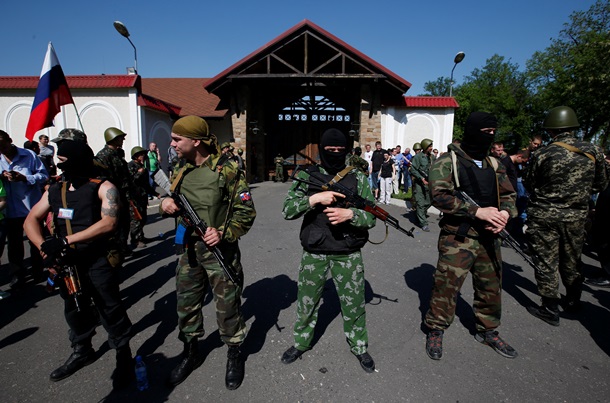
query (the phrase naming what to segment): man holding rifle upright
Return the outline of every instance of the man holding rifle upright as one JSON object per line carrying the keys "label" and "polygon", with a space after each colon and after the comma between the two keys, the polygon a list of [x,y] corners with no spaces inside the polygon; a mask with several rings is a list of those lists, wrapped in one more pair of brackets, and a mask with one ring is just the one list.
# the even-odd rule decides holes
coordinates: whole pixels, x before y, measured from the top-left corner
{"label": "man holding rifle upright", "polygon": [[[84,141],[65,140],[58,143],[58,166],[62,171],[63,181],[53,184],[33,208],[25,220],[24,229],[31,242],[40,250],[46,266],[50,268],[49,285],[54,280],[64,300],[64,314],[69,327],[69,337],[72,344],[73,352],[65,363],[50,374],[50,381],[58,381],[68,377],[97,358],[91,342],[99,319],[107,332],[109,346],[116,350],[116,368],[113,377],[115,387],[125,386],[134,379],[134,365],[129,344],[131,336],[131,323],[121,302],[119,291],[119,267],[113,267],[108,259],[108,240],[117,227],[120,206],[118,189],[108,181],[90,179],[94,174],[94,153]],[[53,238],[44,239],[41,225],[49,212],[53,212],[55,233]]]}
{"label": "man holding rifle upright", "polygon": [[[304,217],[300,235],[303,251],[298,278],[297,319],[294,328],[294,344],[284,352],[281,361],[286,364],[294,363],[305,351],[311,349],[321,296],[329,271],[335,284],[340,301],[345,335],[352,353],[356,356],[364,370],[369,373],[375,371],[375,364],[368,352],[368,337],[366,325],[364,268],[361,251],[368,239],[368,230],[375,225],[375,217],[370,213],[360,209],[341,206],[341,200],[346,197],[338,192],[330,191],[295,180],[284,203],[283,212],[284,218],[290,220]],[[374,202],[367,178],[363,173],[356,169],[345,165],[347,150],[347,137],[338,129],[328,129],[323,133],[319,147],[321,165],[298,173],[301,180],[309,180],[307,173],[321,183],[336,181],[369,201]]]}
{"label": "man holding rifle upright", "polygon": [[[176,121],[172,128],[171,143],[180,158],[184,158],[187,162],[176,175],[170,191],[185,197],[196,213],[208,226],[202,237],[192,232],[188,238],[186,251],[179,259],[176,278],[179,338],[184,344],[183,358],[170,375],[169,384],[174,386],[184,381],[201,362],[198,356],[198,338],[204,336],[202,305],[209,288],[213,291],[218,325],[222,341],[228,346],[228,357],[225,381],[227,389],[237,389],[243,381],[245,369],[240,347],[246,336],[246,326],[240,311],[243,278],[238,239],[249,231],[254,221],[256,213],[246,180],[234,161],[227,159],[220,163],[221,155],[216,137],[211,133],[205,120],[196,116],[187,116]],[[160,208],[165,215],[181,215],[179,204],[170,196],[162,201]],[[221,251],[226,263],[234,268],[238,275],[235,283],[230,280],[210,247]]]}

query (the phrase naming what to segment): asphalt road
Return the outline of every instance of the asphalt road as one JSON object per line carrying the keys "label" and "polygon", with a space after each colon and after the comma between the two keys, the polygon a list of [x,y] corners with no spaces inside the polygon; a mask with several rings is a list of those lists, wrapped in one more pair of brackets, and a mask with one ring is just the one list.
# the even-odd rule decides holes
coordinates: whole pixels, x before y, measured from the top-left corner
{"label": "asphalt road", "polygon": [[[57,384],[49,381],[49,373],[64,362],[71,352],[59,295],[48,295],[43,284],[29,283],[23,292],[0,302],[0,401],[5,402],[186,402],[348,402],[454,401],[469,402],[510,401],[519,402],[585,402],[610,401],[610,290],[584,287],[584,308],[578,316],[563,316],[559,327],[553,327],[531,316],[524,307],[538,301],[532,269],[512,250],[503,248],[504,266],[503,321],[499,334],[520,353],[516,360],[507,359],[474,340],[474,317],[470,306],[473,297],[471,283],[467,281],[458,300],[457,316],[453,325],[445,332],[444,355],[440,362],[429,359],[424,350],[425,336],[421,329],[421,319],[428,305],[437,252],[438,218],[431,213],[431,233],[415,230],[415,238],[409,238],[390,227],[388,239],[380,245],[367,244],[363,250],[367,283],[367,318],[370,353],[376,361],[377,371],[368,375],[360,367],[344,339],[338,301],[332,282],[328,280],[321,308],[315,347],[290,366],[280,363],[281,353],[291,345],[295,310],[297,268],[301,251],[298,234],[301,221],[283,221],[280,208],[290,183],[263,182],[251,186],[258,215],[253,229],[241,240],[242,260],[245,270],[243,312],[250,330],[243,348],[247,356],[245,381],[237,391],[228,391],[224,385],[226,349],[219,340],[211,297],[204,308],[206,335],[199,344],[206,361],[184,382],[172,390],[164,385],[166,377],[179,360],[183,345],[177,339],[174,274],[176,258],[173,254],[173,219],[161,219],[152,206],[145,236],[158,238],[124,264],[121,293],[134,327],[132,350],[143,356],[148,368],[150,388],[142,393],[134,386],[120,391],[113,390],[110,378],[115,364],[114,352],[108,348],[106,331],[100,327],[93,341],[98,354],[97,361]],[[395,205],[383,206],[408,229],[412,216],[397,200]],[[0,273],[0,289],[7,290],[9,278],[5,252]],[[385,226],[379,222],[371,232],[371,239],[378,242],[385,237]],[[584,272],[590,274],[599,263],[583,254]]]}

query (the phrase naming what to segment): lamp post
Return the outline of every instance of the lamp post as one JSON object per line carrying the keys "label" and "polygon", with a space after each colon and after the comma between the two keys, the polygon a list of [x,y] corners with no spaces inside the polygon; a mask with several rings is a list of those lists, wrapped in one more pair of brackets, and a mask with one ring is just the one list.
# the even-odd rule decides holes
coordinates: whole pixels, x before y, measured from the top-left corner
{"label": "lamp post", "polygon": [[136,74],[138,74],[137,63],[137,51],[135,46],[131,40],[129,39],[130,34],[127,28],[122,22],[118,21],[114,21],[113,25],[119,34],[126,38],[132,46],[134,50],[135,64],[134,69]]}
{"label": "lamp post", "polygon": [[456,67],[464,58],[465,57],[465,53],[460,51],[456,55],[454,59],[454,65],[451,71],[450,84],[450,92],[449,96],[451,97],[452,96],[453,78],[453,74]]}

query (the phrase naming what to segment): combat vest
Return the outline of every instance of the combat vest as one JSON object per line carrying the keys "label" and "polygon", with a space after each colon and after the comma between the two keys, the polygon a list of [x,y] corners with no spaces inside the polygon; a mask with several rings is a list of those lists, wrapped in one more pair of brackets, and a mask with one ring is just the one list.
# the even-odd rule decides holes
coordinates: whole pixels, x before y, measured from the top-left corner
{"label": "combat vest", "polygon": [[[304,217],[300,233],[300,238],[302,246],[304,250],[311,253],[332,254],[346,254],[355,252],[361,249],[366,243],[368,239],[368,231],[363,229],[354,228],[349,222],[345,222],[338,225],[332,225],[323,210],[329,206],[318,206],[307,212]],[[344,186],[357,193],[358,189],[358,184],[356,175],[349,173],[339,182]],[[311,174],[324,179],[328,182],[333,179],[334,175],[323,174],[315,167],[311,167],[306,170]],[[309,185],[307,196],[313,195],[321,190]],[[335,207],[343,207],[340,203]]]}
{"label": "combat vest", "polygon": [[[71,215],[70,223],[73,234],[84,230],[101,220],[101,207],[102,203],[98,196],[99,188],[103,181],[92,179],[73,191],[66,191],[66,203],[68,211],[63,210],[62,191],[63,182],[59,182],[50,186],[48,193],[48,201],[50,205],[53,216],[56,233],[61,236],[67,236],[68,232],[66,222],[68,218],[61,218]],[[85,242],[81,242],[74,244],[77,251],[83,250],[92,251],[98,251],[103,254],[107,252],[105,247],[107,239],[102,238]]]}
{"label": "combat vest", "polygon": [[179,187],[179,192],[183,194],[189,201],[201,219],[205,221],[211,228],[219,228],[223,226],[229,205],[229,196],[226,186],[226,178],[216,169],[212,169],[206,164],[194,168],[188,167],[180,180]]}

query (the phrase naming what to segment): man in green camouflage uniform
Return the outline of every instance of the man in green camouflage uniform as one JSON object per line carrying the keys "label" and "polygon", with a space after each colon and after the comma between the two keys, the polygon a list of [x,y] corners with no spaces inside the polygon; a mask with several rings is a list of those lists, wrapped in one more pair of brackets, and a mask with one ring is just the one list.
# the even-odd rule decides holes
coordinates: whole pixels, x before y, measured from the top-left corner
{"label": "man in green camouflage uniform", "polygon": [[423,139],[421,142],[422,151],[416,154],[411,161],[411,175],[415,178],[413,188],[414,197],[416,202],[416,213],[420,226],[424,232],[430,232],[428,225],[427,212],[431,205],[430,194],[428,186],[428,177],[431,164],[431,159],[430,155],[433,147],[433,142],[429,139]]}
{"label": "man in green camouflage uniform", "polygon": [[127,164],[124,158],[124,152],[122,148],[126,133],[119,129],[114,127],[109,127],[104,133],[106,144],[96,155],[96,158],[100,164],[101,177],[109,181],[116,186],[119,191],[121,204],[123,207],[120,211],[119,223],[115,239],[118,243],[117,247],[121,254],[121,258],[131,254],[131,250],[128,246],[128,240],[130,228],[130,209],[128,208],[130,199],[131,181]]}
{"label": "man in green camouflage uniform", "polygon": [[275,157],[274,161],[275,167],[275,178],[274,178],[276,182],[284,182],[284,166],[283,168],[284,160],[280,153]]}
{"label": "man in green camouflage uniform", "polygon": [[[169,382],[173,386],[181,383],[199,364],[197,338],[204,336],[202,304],[210,287],[214,297],[218,327],[222,341],[229,346],[225,382],[228,389],[238,389],[244,378],[244,361],[240,351],[240,346],[246,337],[247,329],[240,310],[243,276],[238,239],[249,231],[254,221],[256,213],[246,180],[234,161],[225,158],[222,166],[218,163],[221,157],[216,137],[210,133],[207,123],[200,117],[188,116],[180,119],[173,125],[171,146],[175,148],[180,158],[185,158],[188,163],[177,173],[171,189],[185,196],[201,219],[209,226],[202,240],[193,233],[187,244],[187,251],[179,258],[176,279],[179,339],[184,342],[184,357],[170,375]],[[218,247],[227,261],[231,263],[239,275],[237,285],[229,280],[218,262],[207,247]],[[179,210],[172,198],[164,198],[159,209],[165,214],[175,215]]]}
{"label": "man in green camouflage uniform", "polygon": [[369,165],[367,161],[361,157],[362,151],[360,147],[355,147],[353,153],[348,156],[346,160],[346,165],[351,166],[357,169],[363,173],[367,176],[369,175]]}
{"label": "man in green camouflage uniform", "polygon": [[591,195],[604,190],[608,183],[608,175],[602,150],[590,143],[577,140],[575,132],[579,126],[576,115],[572,109],[566,106],[560,106],[550,110],[544,122],[543,126],[552,137],[552,141],[548,146],[536,150],[532,155],[525,179],[525,185],[530,194],[528,205],[527,229],[526,235],[534,253],[534,258],[540,269],[535,274],[542,305],[528,307],[528,311],[533,315],[554,326],[559,326],[559,304],[560,300],[559,281],[560,275],[566,290],[564,310],[574,312],[579,308],[583,277],[580,272],[581,256],[584,239],[584,228],[588,212],[588,205]]}
{"label": "man in green camouflage uniform", "polygon": [[[299,271],[297,305],[297,318],[294,328],[294,345],[283,353],[282,362],[286,364],[292,363],[311,347],[321,296],[329,271],[337,289],[344,325],[344,332],[352,353],[357,357],[365,372],[374,372],[375,363],[367,351],[368,339],[366,324],[365,299],[364,291],[365,283],[361,249],[368,239],[368,229],[376,225],[373,214],[354,208],[340,207],[343,195],[337,192],[316,190],[295,180],[285,201],[283,211],[284,218],[291,220],[304,216],[300,237],[303,250]],[[349,188],[367,200],[374,201],[366,176],[356,169],[346,172],[345,162],[347,139],[343,133],[336,129],[329,129],[323,133],[320,143],[320,153],[321,165],[308,168],[310,175],[325,183],[332,179],[342,177],[341,184]],[[311,176],[300,170],[297,178],[308,180]]]}
{"label": "man in green camouflage uniform", "polygon": [[[430,185],[433,205],[444,214],[440,223],[441,229],[438,244],[439,255],[429,309],[425,316],[424,323],[429,330],[426,341],[426,352],[430,358],[437,360],[442,357],[442,340],[444,332],[454,320],[457,297],[463,283],[470,271],[473,280],[474,296],[473,306],[476,320],[476,340],[490,346],[504,357],[513,358],[517,356],[516,351],[501,339],[495,329],[500,325],[502,278],[501,242],[497,235],[506,225],[509,218],[516,216],[515,193],[503,167],[495,158],[487,155],[495,133],[497,122],[494,116],[484,112],[473,112],[467,120],[462,145],[449,144],[449,151],[436,160],[430,172]],[[462,200],[460,190],[469,195],[480,207]]]}
{"label": "man in green camouflage uniform", "polygon": [[131,242],[134,248],[140,248],[146,246],[146,240],[143,229],[147,221],[148,195],[153,195],[159,198],[159,193],[150,185],[149,174],[145,161],[148,151],[142,147],[137,146],[132,148],[131,153],[131,161],[127,164],[133,185],[131,195],[130,215],[131,219],[130,228]]}

